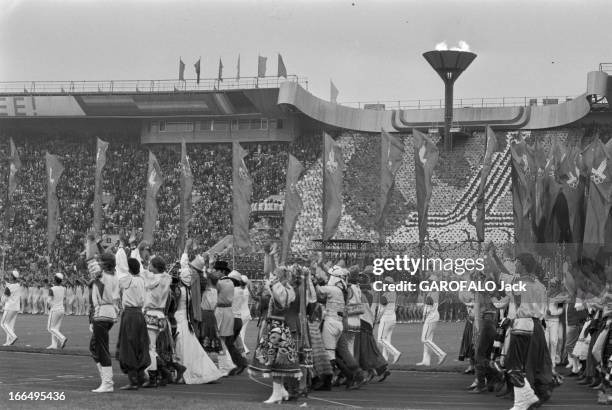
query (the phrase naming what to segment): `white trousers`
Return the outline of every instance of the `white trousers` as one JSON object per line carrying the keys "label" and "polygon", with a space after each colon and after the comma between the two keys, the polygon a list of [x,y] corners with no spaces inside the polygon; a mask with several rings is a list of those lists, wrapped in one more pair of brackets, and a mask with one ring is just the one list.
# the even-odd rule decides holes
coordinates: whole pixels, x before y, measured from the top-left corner
{"label": "white trousers", "polygon": [[48,318],[47,329],[51,335],[52,342],[51,345],[53,348],[57,348],[61,346],[65,339],[65,337],[60,331],[60,330],[64,315],[64,312],[60,311],[50,311]]}
{"label": "white trousers", "polygon": [[241,340],[244,348],[244,353],[249,355],[250,351],[247,346],[245,337],[248,324],[250,320],[251,319],[245,319],[241,322],[243,323],[239,334]]}
{"label": "white trousers", "polygon": [[394,359],[395,358],[400,355],[399,350],[394,347],[391,342],[393,331],[396,325],[396,319],[387,319],[383,317],[380,321],[378,328],[377,337],[377,341],[381,347],[382,352],[381,352],[385,360],[388,360],[390,353]]}
{"label": "white trousers", "polygon": [[157,361],[156,344],[156,340],[158,335],[158,331],[150,329],[147,329],[149,338],[150,339],[149,350],[150,358],[151,362],[150,366],[145,371],[157,371]]}
{"label": "white trousers", "polygon": [[546,323],[545,336],[546,342],[549,348],[549,352],[550,354],[553,367],[553,371],[556,362],[557,350],[557,346],[559,338],[559,320],[557,319],[549,320],[551,319],[546,319]]}
{"label": "white trousers", "polygon": [[431,353],[441,358],[445,354],[444,351],[433,342],[434,333],[437,326],[437,321],[432,322],[425,322],[423,326],[421,340],[424,345],[423,356],[422,363],[427,366],[431,365]]}
{"label": "white trousers", "polygon": [[1,326],[6,334],[6,342],[7,344],[17,337],[14,331],[15,323],[17,315],[19,312],[15,310],[5,310],[2,315]]}
{"label": "white trousers", "polygon": [[329,361],[336,359],[336,351],[337,343],[340,338],[342,334],[343,328],[343,324],[341,320],[334,318],[330,316],[325,318],[322,329],[321,334],[323,344],[328,356]]}

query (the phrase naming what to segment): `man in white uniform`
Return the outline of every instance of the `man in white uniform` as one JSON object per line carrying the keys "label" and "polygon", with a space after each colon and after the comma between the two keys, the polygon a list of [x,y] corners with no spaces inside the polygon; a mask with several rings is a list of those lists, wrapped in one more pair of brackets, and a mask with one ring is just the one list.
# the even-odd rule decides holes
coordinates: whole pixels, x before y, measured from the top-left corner
{"label": "man in white uniform", "polygon": [[[432,353],[438,356],[438,365],[442,364],[448,355],[433,342],[434,333],[439,319],[438,305],[439,301],[439,292],[435,291],[431,291],[426,294],[425,299],[424,321],[421,340],[424,345],[423,358],[421,362],[417,363],[418,366],[431,366],[431,353]],[[429,280],[432,282],[437,278],[435,276]]]}
{"label": "man in white uniform", "polygon": [[64,301],[66,289],[62,284],[64,277],[62,273],[56,273],[54,276],[55,285],[50,288],[49,295],[49,302],[50,310],[48,318],[47,330],[51,333],[52,340],[51,345],[46,348],[49,349],[56,349],[60,347],[63,349],[66,345],[67,339],[60,331],[61,326],[65,311],[64,306]]}
{"label": "man in white uniform", "polygon": [[[382,354],[385,360],[389,360],[389,356],[391,356],[391,363],[395,364],[399,359],[402,353],[392,345],[391,342],[393,331],[396,325],[396,292],[384,292],[380,298],[379,317],[379,322],[377,336],[377,341],[381,347]],[[389,276],[384,278],[384,282],[388,284],[395,283],[392,277]]]}
{"label": "man in white uniform", "polygon": [[14,270],[7,281],[6,287],[4,293],[7,298],[4,307],[4,311],[0,325],[6,334],[6,341],[4,346],[9,346],[14,344],[18,338],[14,332],[14,328],[17,315],[20,311],[21,307],[21,298],[23,289],[18,282],[19,276],[19,271]]}

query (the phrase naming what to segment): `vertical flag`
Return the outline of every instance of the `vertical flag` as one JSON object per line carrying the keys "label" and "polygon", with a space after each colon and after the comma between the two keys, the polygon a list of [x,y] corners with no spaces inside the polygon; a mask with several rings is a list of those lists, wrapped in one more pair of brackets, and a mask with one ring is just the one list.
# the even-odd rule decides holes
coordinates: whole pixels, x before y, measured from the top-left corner
{"label": "vertical flag", "polygon": [[102,171],[106,163],[106,154],[109,143],[98,138],[97,140],[96,163],[94,197],[94,215],[93,226],[96,237],[101,237],[102,217]]}
{"label": "vertical flag", "polygon": [[612,203],[612,164],[609,164],[612,160],[607,153],[601,140],[597,137],[591,145],[590,163],[585,164],[590,168],[590,176],[588,194],[586,202],[586,218],[584,231],[583,248],[583,254],[588,257],[595,258],[601,246],[605,245],[605,229]]}
{"label": "vertical flag", "polygon": [[330,80],[330,100],[332,103],[336,103],[337,101],[337,97],[339,93],[338,89],[337,88],[334,84],[332,80]]}
{"label": "vertical flag", "polygon": [[266,73],[266,69],[267,57],[258,56],[258,77],[265,77]]}
{"label": "vertical flag", "polygon": [[11,203],[12,197],[16,189],[17,184],[17,180],[16,176],[21,167],[21,163],[18,152],[14,143],[13,139],[11,137],[10,142],[10,156],[9,160],[10,164],[9,175],[8,197],[9,203]]}
{"label": "vertical flag", "polygon": [[572,243],[582,242],[582,222],[584,191],[584,184],[581,180],[581,172],[582,164],[580,164],[580,152],[578,147],[572,147],[559,164],[559,170],[560,192],[565,198],[568,209],[568,221],[572,236]]}
{"label": "vertical flag", "polygon": [[477,214],[476,215],[476,231],[478,239],[482,243],[485,239],[485,190],[487,179],[491,171],[493,154],[497,151],[497,139],[495,133],[488,125],[486,128],[486,147],[484,156],[476,205]]}
{"label": "vertical flag", "polygon": [[8,239],[9,228],[14,214],[13,199],[13,195],[17,186],[17,174],[21,168],[21,163],[17,149],[12,138],[10,140],[9,174],[8,194],[4,220],[4,238]]}
{"label": "vertical flag", "polygon": [[341,218],[343,197],[342,193],[344,161],[342,151],[340,144],[333,140],[328,134],[324,134],[323,179],[324,188],[323,193],[323,235],[322,237],[324,241],[330,240],[334,235],[339,225]]}
{"label": "vertical flag", "polygon": [[184,77],[185,65],[181,58],[179,61],[179,81],[184,81]]}
{"label": "vertical flag", "polygon": [[284,209],[284,217],[281,241],[281,265],[285,265],[290,250],[291,242],[298,217],[302,209],[302,200],[297,190],[297,183],[304,170],[303,165],[290,153],[286,178],[286,183]]}
{"label": "vertical flag", "polygon": [[201,57],[194,65],[196,74],[196,79],[198,85],[200,82],[200,75],[201,61]]}
{"label": "vertical flag", "polygon": [[156,200],[157,194],[163,182],[163,178],[160,166],[154,154],[149,150],[149,159],[147,177],[147,185],[145,205],[145,211],[143,231],[143,240],[147,241],[149,244],[153,244],[153,235],[158,216],[157,199]]}
{"label": "vertical flag", "polygon": [[233,175],[232,179],[233,187],[233,212],[232,217],[234,244],[235,249],[250,248],[249,227],[250,204],[252,192],[252,180],[248,172],[244,159],[248,153],[238,142],[233,142]]}
{"label": "vertical flag", "polygon": [[414,152],[415,164],[416,186],[419,232],[419,241],[423,243],[427,235],[427,228],[428,210],[432,192],[432,176],[439,157],[439,153],[438,149],[428,136],[413,128]]}
{"label": "vertical flag", "polygon": [[532,188],[534,184],[533,171],[534,165],[532,149],[528,146],[524,140],[511,142],[512,169],[512,186],[515,234],[516,241],[520,245],[519,248],[527,250],[529,246],[533,243],[533,232],[530,217],[533,213],[534,201]]}
{"label": "vertical flag", "polygon": [[180,181],[181,192],[180,213],[180,222],[179,253],[183,250],[185,245],[185,241],[188,236],[188,229],[192,214],[192,200],[193,176],[190,165],[185,141],[183,140],[181,144]]}
{"label": "vertical flag", "polygon": [[237,65],[237,69],[236,80],[240,80],[240,55],[238,56]]}
{"label": "vertical flag", "polygon": [[47,183],[48,188],[47,207],[48,255],[51,255],[52,246],[56,239],[58,230],[59,205],[56,190],[58,182],[64,170],[63,166],[56,155],[53,155],[46,152],[46,159]]}
{"label": "vertical flag", "polygon": [[550,244],[550,249],[554,250],[555,243],[558,242],[558,225],[555,216],[553,212],[561,191],[562,185],[559,176],[559,172],[560,166],[566,155],[565,148],[558,139],[554,139],[552,147],[547,158],[544,170],[544,195],[547,200],[545,205],[544,212],[545,225],[542,230],[543,241]]}
{"label": "vertical flag", "polygon": [[546,211],[548,207],[548,199],[546,191],[546,186],[547,180],[545,170],[547,161],[546,154],[540,141],[536,139],[534,147],[534,161],[536,170],[535,179],[535,194],[534,198],[535,202],[535,218],[533,222],[538,242],[543,242],[542,229],[546,223]]}
{"label": "vertical flag", "polygon": [[287,73],[286,68],[281,55],[280,56],[280,52],[278,55],[278,72],[277,77],[282,77],[287,78]]}
{"label": "vertical flag", "polygon": [[218,78],[217,78],[219,82],[222,82],[223,80],[223,66],[221,58],[219,60],[218,74]]}
{"label": "vertical flag", "polygon": [[384,130],[381,130],[381,187],[380,206],[377,221],[378,228],[381,233],[384,227],[384,221],[388,213],[388,206],[391,196],[395,176],[401,165],[404,152],[404,144],[399,140],[388,133]]}

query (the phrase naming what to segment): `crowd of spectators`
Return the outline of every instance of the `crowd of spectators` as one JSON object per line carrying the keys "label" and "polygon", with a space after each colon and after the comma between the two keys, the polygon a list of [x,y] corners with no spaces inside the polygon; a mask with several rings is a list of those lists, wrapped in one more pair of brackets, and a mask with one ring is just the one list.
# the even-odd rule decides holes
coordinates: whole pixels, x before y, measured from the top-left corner
{"label": "crowd of spectators", "polygon": [[[38,283],[55,271],[63,271],[69,277],[79,278],[87,270],[82,255],[84,238],[93,226],[93,209],[96,145],[96,138],[89,135],[56,135],[14,136],[22,165],[11,207],[7,207],[7,184],[0,184],[0,212],[3,228],[5,221],[9,220],[6,239],[0,242],[10,246],[6,253],[5,267],[20,270],[27,280]],[[133,231],[140,238],[144,216],[149,148],[155,154],[161,168],[164,181],[157,196],[158,216],[153,247],[155,252],[170,260],[175,260],[179,253],[180,170],[180,145],[142,145],[137,137],[107,135],[100,137],[109,143],[103,175],[103,234],[117,235],[123,231],[128,237]],[[188,154],[194,178],[192,202],[193,208],[188,235],[196,240],[201,249],[209,248],[226,235],[231,234],[232,184],[232,144],[188,144]],[[244,147],[249,153],[245,162],[253,180],[253,202],[264,202],[274,195],[283,197],[288,153],[292,153],[309,168],[322,150],[319,144],[308,143],[308,135],[292,142],[262,143],[245,143]],[[45,161],[45,152],[57,155],[65,169],[56,187],[59,203],[59,231],[50,255],[47,251],[47,187]],[[274,221],[268,229],[262,229],[259,222],[252,220],[254,245],[252,253],[240,256],[241,264],[264,266],[260,248],[270,237],[279,238],[280,221]],[[0,139],[0,177],[2,181],[8,181],[9,136],[3,135]],[[278,200],[269,209],[280,210]],[[272,230],[279,231],[274,235],[269,235]]]}

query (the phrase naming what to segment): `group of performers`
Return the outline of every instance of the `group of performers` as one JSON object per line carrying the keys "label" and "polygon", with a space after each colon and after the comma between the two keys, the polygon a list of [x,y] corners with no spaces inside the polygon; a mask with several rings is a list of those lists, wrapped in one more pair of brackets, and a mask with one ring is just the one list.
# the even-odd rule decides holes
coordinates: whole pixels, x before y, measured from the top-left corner
{"label": "group of performers", "polygon": [[[246,327],[251,320],[249,304],[249,279],[221,260],[211,260],[207,254],[193,254],[193,244],[189,240],[179,261],[170,266],[144,242],[134,250],[124,246],[123,238],[115,253],[101,252],[91,237],[86,246],[89,273],[91,352],[100,374],[101,385],[92,391],[100,393],[114,391],[109,331],[119,321],[119,334],[115,357],[129,381],[122,389],[156,388],[171,383],[201,384],[244,373],[271,378],[273,387],[268,404],[295,399],[314,390],[330,390],[335,386],[357,389],[369,382],[385,380],[390,374],[389,365],[397,362],[402,354],[391,341],[397,317],[397,294],[393,292],[373,292],[371,284],[371,268],[346,267],[343,261],[323,263],[321,258],[271,269],[265,281],[261,303],[264,307],[257,334],[256,345],[250,355],[245,342]],[[580,383],[599,390],[599,402],[612,402],[606,391],[610,386],[612,339],[609,329],[612,319],[612,278],[607,278],[605,291],[596,296],[566,284],[571,269],[602,275],[603,267],[590,260],[563,264],[563,275],[547,279],[533,254],[521,253],[515,257],[508,251],[500,261],[491,245],[487,251],[488,268],[481,279],[492,279],[500,283],[523,283],[524,291],[500,290],[459,294],[471,315],[466,322],[459,359],[471,361],[466,373],[475,373],[475,380],[469,388],[472,393],[496,392],[498,396],[514,397],[514,410],[527,409],[545,402],[551,397],[553,388],[564,382],[555,365],[564,364]],[[432,291],[422,294],[423,306],[423,358],[417,365],[440,365],[448,356],[433,340],[439,316],[439,293]],[[60,332],[67,292],[63,273],[56,273],[48,293],[50,349],[63,349],[68,339]],[[19,273],[13,270],[6,279],[1,326],[6,334],[6,346],[18,340],[14,330],[15,319],[21,308],[22,287]],[[426,280],[433,282],[440,280],[434,272]],[[387,283],[394,283],[391,276],[382,279]]]}
{"label": "group of performers", "polygon": [[[27,280],[20,277],[18,281],[20,284],[20,314],[48,314],[50,310],[50,295],[49,290],[54,284],[54,280],[50,281],[45,279],[36,281],[32,280]],[[87,285],[84,281],[76,280],[74,281],[64,278],[61,285],[65,288],[64,309],[64,315],[87,316],[89,309],[89,289]],[[0,291],[4,292],[4,288],[0,284]],[[0,310],[3,310],[3,305],[0,301]]]}
{"label": "group of performers", "polygon": [[[63,318],[65,314],[66,294],[66,287],[63,286],[64,276],[62,273],[56,273],[53,278],[53,285],[45,291],[44,311],[48,313],[47,329],[51,336],[51,343],[46,349],[63,349],[66,345],[68,339],[61,332],[61,326]],[[1,321],[1,326],[6,335],[6,342],[2,345],[7,346],[11,346],[19,339],[15,332],[15,324],[18,314],[23,312],[23,295],[26,291],[20,282],[20,275],[18,271],[14,269],[9,275],[2,291],[3,309],[3,313]]]}
{"label": "group of performers", "polygon": [[[347,269],[341,260],[335,265],[312,262],[274,267],[265,281],[263,300],[265,311],[260,320],[256,346],[250,356],[245,345],[246,327],[251,318],[248,302],[248,278],[229,268],[227,261],[209,259],[207,255],[191,255],[192,243],[188,241],[179,262],[170,267],[145,244],[133,252],[120,246],[116,254],[96,252],[94,243],[91,239],[87,246],[88,271],[91,277],[91,352],[100,374],[101,385],[92,392],[101,393],[114,391],[109,332],[116,322],[120,321],[116,360],[130,381],[120,389],[131,390],[164,386],[170,383],[200,384],[214,382],[226,376],[240,375],[244,371],[272,379],[273,391],[266,404],[296,399],[312,390],[331,390],[335,385],[357,390],[367,382],[383,381],[389,376],[388,361],[397,362],[401,354],[391,343],[396,311],[394,292],[386,293],[375,299],[367,272],[355,267]],[[377,338],[372,334],[376,323],[380,325]]]}
{"label": "group of performers", "polygon": [[[514,257],[511,251],[506,250],[503,261],[498,258],[492,246],[487,250],[491,277],[499,283],[523,283],[525,288],[519,292],[500,290],[460,295],[472,315],[466,322],[458,360],[470,360],[470,366],[465,370],[466,374],[475,374],[475,380],[468,388],[471,393],[495,392],[497,396],[514,399],[514,410],[537,407],[551,398],[553,388],[564,383],[564,377],[555,367],[564,365],[570,371],[565,377],[576,377],[580,383],[598,391],[598,403],[612,404],[612,396],[606,393],[610,386],[610,375],[612,368],[612,336],[609,332],[612,316],[611,272],[595,261],[584,258],[570,265],[568,257],[557,274],[547,274],[532,254],[522,253]],[[583,284],[590,279],[580,279],[583,283],[577,286],[575,278],[602,278],[602,286],[592,288],[590,293]]]}

